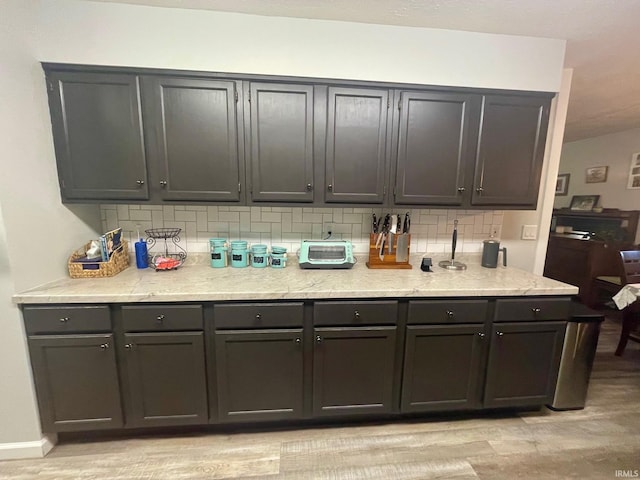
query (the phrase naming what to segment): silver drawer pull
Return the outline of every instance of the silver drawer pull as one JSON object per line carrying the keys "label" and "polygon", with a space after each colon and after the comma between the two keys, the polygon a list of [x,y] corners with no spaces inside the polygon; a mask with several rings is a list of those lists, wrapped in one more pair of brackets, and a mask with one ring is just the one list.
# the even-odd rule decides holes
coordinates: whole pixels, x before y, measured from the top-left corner
{"label": "silver drawer pull", "polygon": [[501,337],[505,334],[502,332],[498,331],[496,332],[497,336]]}
{"label": "silver drawer pull", "polygon": [[450,310],[448,310],[447,309],[446,314],[448,318],[453,318],[454,316],[454,312]]}
{"label": "silver drawer pull", "polygon": [[161,322],[165,319],[165,315],[161,314],[157,316],[156,319],[159,322]]}
{"label": "silver drawer pull", "polygon": [[255,317],[257,321],[258,320],[261,320],[262,317],[260,313],[257,313]]}
{"label": "silver drawer pull", "polygon": [[541,309],[536,307],[535,307],[531,309],[534,314],[542,312],[541,311]]}
{"label": "silver drawer pull", "polygon": [[63,317],[59,319],[59,322],[64,323],[65,323],[69,321],[69,317]]}
{"label": "silver drawer pull", "polygon": [[105,350],[109,348],[111,346],[107,343],[105,343],[100,345],[100,349],[104,351]]}
{"label": "silver drawer pull", "polygon": [[477,334],[482,340],[485,336],[486,335],[482,332],[477,332]]}
{"label": "silver drawer pull", "polygon": [[316,343],[320,344],[321,343],[322,343],[323,338],[319,335],[317,335],[316,338]]}
{"label": "silver drawer pull", "polygon": [[299,345],[300,343],[301,345],[301,338],[295,338],[294,342]]}
{"label": "silver drawer pull", "polygon": [[133,344],[127,343],[129,344],[125,344],[125,349],[130,350],[132,350],[133,346]]}
{"label": "silver drawer pull", "polygon": [[354,315],[355,319],[360,319],[361,316],[358,310],[355,310]]}

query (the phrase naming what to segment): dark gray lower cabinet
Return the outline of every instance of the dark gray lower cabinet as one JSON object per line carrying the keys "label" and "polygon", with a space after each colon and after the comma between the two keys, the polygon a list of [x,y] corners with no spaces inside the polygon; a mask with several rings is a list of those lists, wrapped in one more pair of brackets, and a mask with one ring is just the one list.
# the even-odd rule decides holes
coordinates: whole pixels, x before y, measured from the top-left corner
{"label": "dark gray lower cabinet", "polygon": [[66,335],[33,335],[29,337],[29,346],[43,432],[56,432],[104,429],[122,427],[123,421],[119,386],[112,334],[70,334]]}
{"label": "dark gray lower cabinet", "polygon": [[135,427],[198,424],[207,424],[208,415],[203,332],[195,332],[129,333],[124,334],[124,370],[127,376],[129,389],[127,425]]}
{"label": "dark gray lower cabinet", "polygon": [[396,327],[386,326],[382,327],[331,327],[314,329],[313,401],[313,416],[352,415],[374,413],[390,413],[392,409],[392,395],[395,349]]}
{"label": "dark gray lower cabinet", "polygon": [[484,343],[483,323],[476,325],[418,326],[407,326],[401,405],[401,412],[418,412],[440,410],[471,409],[479,407],[480,399],[479,380],[482,374]]}
{"label": "dark gray lower cabinet", "polygon": [[484,397],[484,407],[507,407],[543,405],[552,402],[563,344],[566,322],[526,322],[494,324],[492,330]]}
{"label": "dark gray lower cabinet", "polygon": [[218,399],[219,417],[221,421],[230,422],[293,419],[302,417],[303,401],[303,329],[273,330],[217,331],[215,335],[216,361],[218,384]]}

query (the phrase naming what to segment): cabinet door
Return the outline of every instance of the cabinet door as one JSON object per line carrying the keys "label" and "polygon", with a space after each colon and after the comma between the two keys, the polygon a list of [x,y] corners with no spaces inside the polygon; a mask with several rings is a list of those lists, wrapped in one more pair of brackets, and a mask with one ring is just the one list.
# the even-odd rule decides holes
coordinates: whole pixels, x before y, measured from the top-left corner
{"label": "cabinet door", "polygon": [[117,428],[123,425],[120,393],[112,334],[96,334],[92,335],[35,335],[28,338],[33,372],[40,412],[42,427],[44,432],[59,432]]}
{"label": "cabinet door", "polygon": [[309,85],[251,83],[249,96],[250,112],[250,136],[251,200],[259,201],[312,202],[314,181],[313,134],[314,115],[313,102],[313,86]]}
{"label": "cabinet door", "polygon": [[70,72],[53,72],[48,75],[50,107],[55,148],[63,200],[135,200],[148,199],[147,175],[140,106],[140,93],[138,76],[130,74],[109,74]]}
{"label": "cabinet door", "polygon": [[550,98],[539,97],[496,95],[485,95],[483,100],[475,167],[474,185],[472,195],[472,205],[507,205],[536,207],[541,174],[549,115]]}
{"label": "cabinet door", "polygon": [[536,406],[552,402],[557,378],[564,337],[566,322],[524,322],[514,323],[493,324],[492,330],[484,397],[484,407],[494,407]]}
{"label": "cabinet door", "polygon": [[130,410],[127,425],[135,427],[198,424],[207,424],[207,402],[203,332],[174,332],[170,333],[124,333],[125,347],[125,364],[128,381]]}
{"label": "cabinet door", "polygon": [[241,422],[246,421],[292,419],[301,417],[303,405],[303,358],[302,329],[280,330],[217,331],[215,335],[219,414],[221,420],[228,422]]}
{"label": "cabinet door", "polygon": [[389,91],[383,90],[329,87],[328,92],[328,113],[326,151],[326,183],[325,202],[383,203],[384,198],[384,188],[387,175],[386,145],[389,104]]}
{"label": "cabinet door", "polygon": [[465,189],[465,170],[470,163],[473,153],[470,123],[473,111],[477,111],[478,97],[464,94],[432,92],[414,92],[402,91],[400,97],[399,134],[396,165],[395,196],[395,204],[462,205]]}
{"label": "cabinet door", "polygon": [[418,412],[438,410],[471,409],[476,408],[480,405],[480,395],[477,382],[481,372],[484,336],[482,324],[474,325],[440,326],[408,326],[407,331],[402,389],[401,412]]}
{"label": "cabinet door", "polygon": [[313,403],[313,416],[353,415],[371,413],[390,413],[392,409],[392,393],[395,347],[396,327],[367,327],[357,328],[335,327],[335,328],[314,328]]}
{"label": "cabinet door", "polygon": [[152,179],[161,192],[161,197],[166,200],[240,201],[240,167],[238,139],[238,122],[236,108],[236,81],[188,79],[165,77],[149,77],[143,79],[143,94],[145,109],[145,126],[155,141],[149,152],[149,159],[153,168]]}

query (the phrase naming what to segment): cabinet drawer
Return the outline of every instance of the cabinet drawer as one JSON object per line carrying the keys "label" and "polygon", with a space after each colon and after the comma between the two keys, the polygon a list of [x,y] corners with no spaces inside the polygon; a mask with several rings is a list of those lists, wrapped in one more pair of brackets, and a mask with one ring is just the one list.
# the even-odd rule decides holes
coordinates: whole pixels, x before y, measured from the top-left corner
{"label": "cabinet drawer", "polygon": [[30,306],[24,307],[23,312],[25,323],[26,332],[29,334],[42,333],[71,333],[94,332],[107,332],[111,330],[110,311],[107,305],[99,306],[64,306],[56,307],[48,306],[44,307]]}
{"label": "cabinet drawer", "polygon": [[427,300],[423,301],[409,301],[408,324],[438,324],[461,323],[481,323],[485,322],[488,305],[488,300]]}
{"label": "cabinet drawer", "polygon": [[565,320],[569,318],[570,306],[570,298],[564,297],[562,298],[542,298],[520,299],[497,299],[496,304],[495,317],[494,321],[500,322],[505,321],[527,321],[550,320]]}
{"label": "cabinet drawer", "polygon": [[126,306],[122,307],[123,324],[124,331],[128,332],[135,331],[169,331],[192,330],[203,330],[203,314],[201,305],[158,305],[156,306]]}
{"label": "cabinet drawer", "polygon": [[373,325],[382,324],[393,325],[397,324],[397,315],[398,305],[397,301],[340,301],[338,302],[316,302],[314,306],[314,325]]}
{"label": "cabinet drawer", "polygon": [[252,328],[302,327],[303,323],[303,302],[298,303],[285,303],[265,304],[261,303],[249,304],[236,304],[214,305],[214,311],[215,325],[217,329]]}

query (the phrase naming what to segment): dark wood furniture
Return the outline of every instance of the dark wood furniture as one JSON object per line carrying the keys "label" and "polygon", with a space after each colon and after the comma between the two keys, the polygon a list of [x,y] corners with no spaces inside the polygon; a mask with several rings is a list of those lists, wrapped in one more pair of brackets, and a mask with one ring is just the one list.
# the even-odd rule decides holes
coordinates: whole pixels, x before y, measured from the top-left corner
{"label": "dark wood furniture", "polygon": [[[635,302],[627,306],[623,310],[623,321],[620,339],[615,354],[619,356],[623,354],[625,348],[629,339],[640,343],[640,337],[632,334],[640,322],[640,299]],[[640,250],[622,251],[620,254],[622,265],[622,285],[640,283]]]}
{"label": "dark wood furniture", "polygon": [[24,305],[23,311],[44,432],[263,421],[412,414],[423,412],[540,406],[552,402],[565,326],[569,313],[569,297],[557,297],[340,300],[101,305],[45,306]]}
{"label": "dark wood furniture", "polygon": [[[568,283],[580,287],[579,297],[582,302],[592,307],[598,306],[601,302],[599,294],[603,287],[611,284],[610,279],[621,276],[619,257],[620,250],[632,249],[637,230],[640,211],[622,211],[609,208],[602,212],[577,212],[566,209],[555,209],[552,219],[552,227],[572,227],[573,233],[550,233],[545,262],[544,276]],[[610,277],[606,283],[598,284],[597,277]]]}
{"label": "dark wood furniture", "polygon": [[618,255],[620,244],[583,239],[581,235],[568,235],[551,233],[548,241],[544,271],[544,276],[577,286],[580,290],[578,295],[582,302],[590,306],[594,306],[596,302],[595,291],[593,287],[593,280],[599,276],[615,276],[619,275]]}
{"label": "dark wood furniture", "polygon": [[589,212],[573,211],[568,208],[554,209],[552,217],[552,230],[557,226],[569,226],[574,230],[588,234],[589,239],[607,242],[617,242],[630,245],[634,244],[637,235],[640,215],[640,211],[636,210],[603,209],[603,212]]}
{"label": "dark wood furniture", "polygon": [[208,202],[256,205],[277,204],[420,206],[536,209],[552,93],[490,90],[356,81],[177,71],[136,68],[44,64],[49,90],[49,99],[62,202]]}

